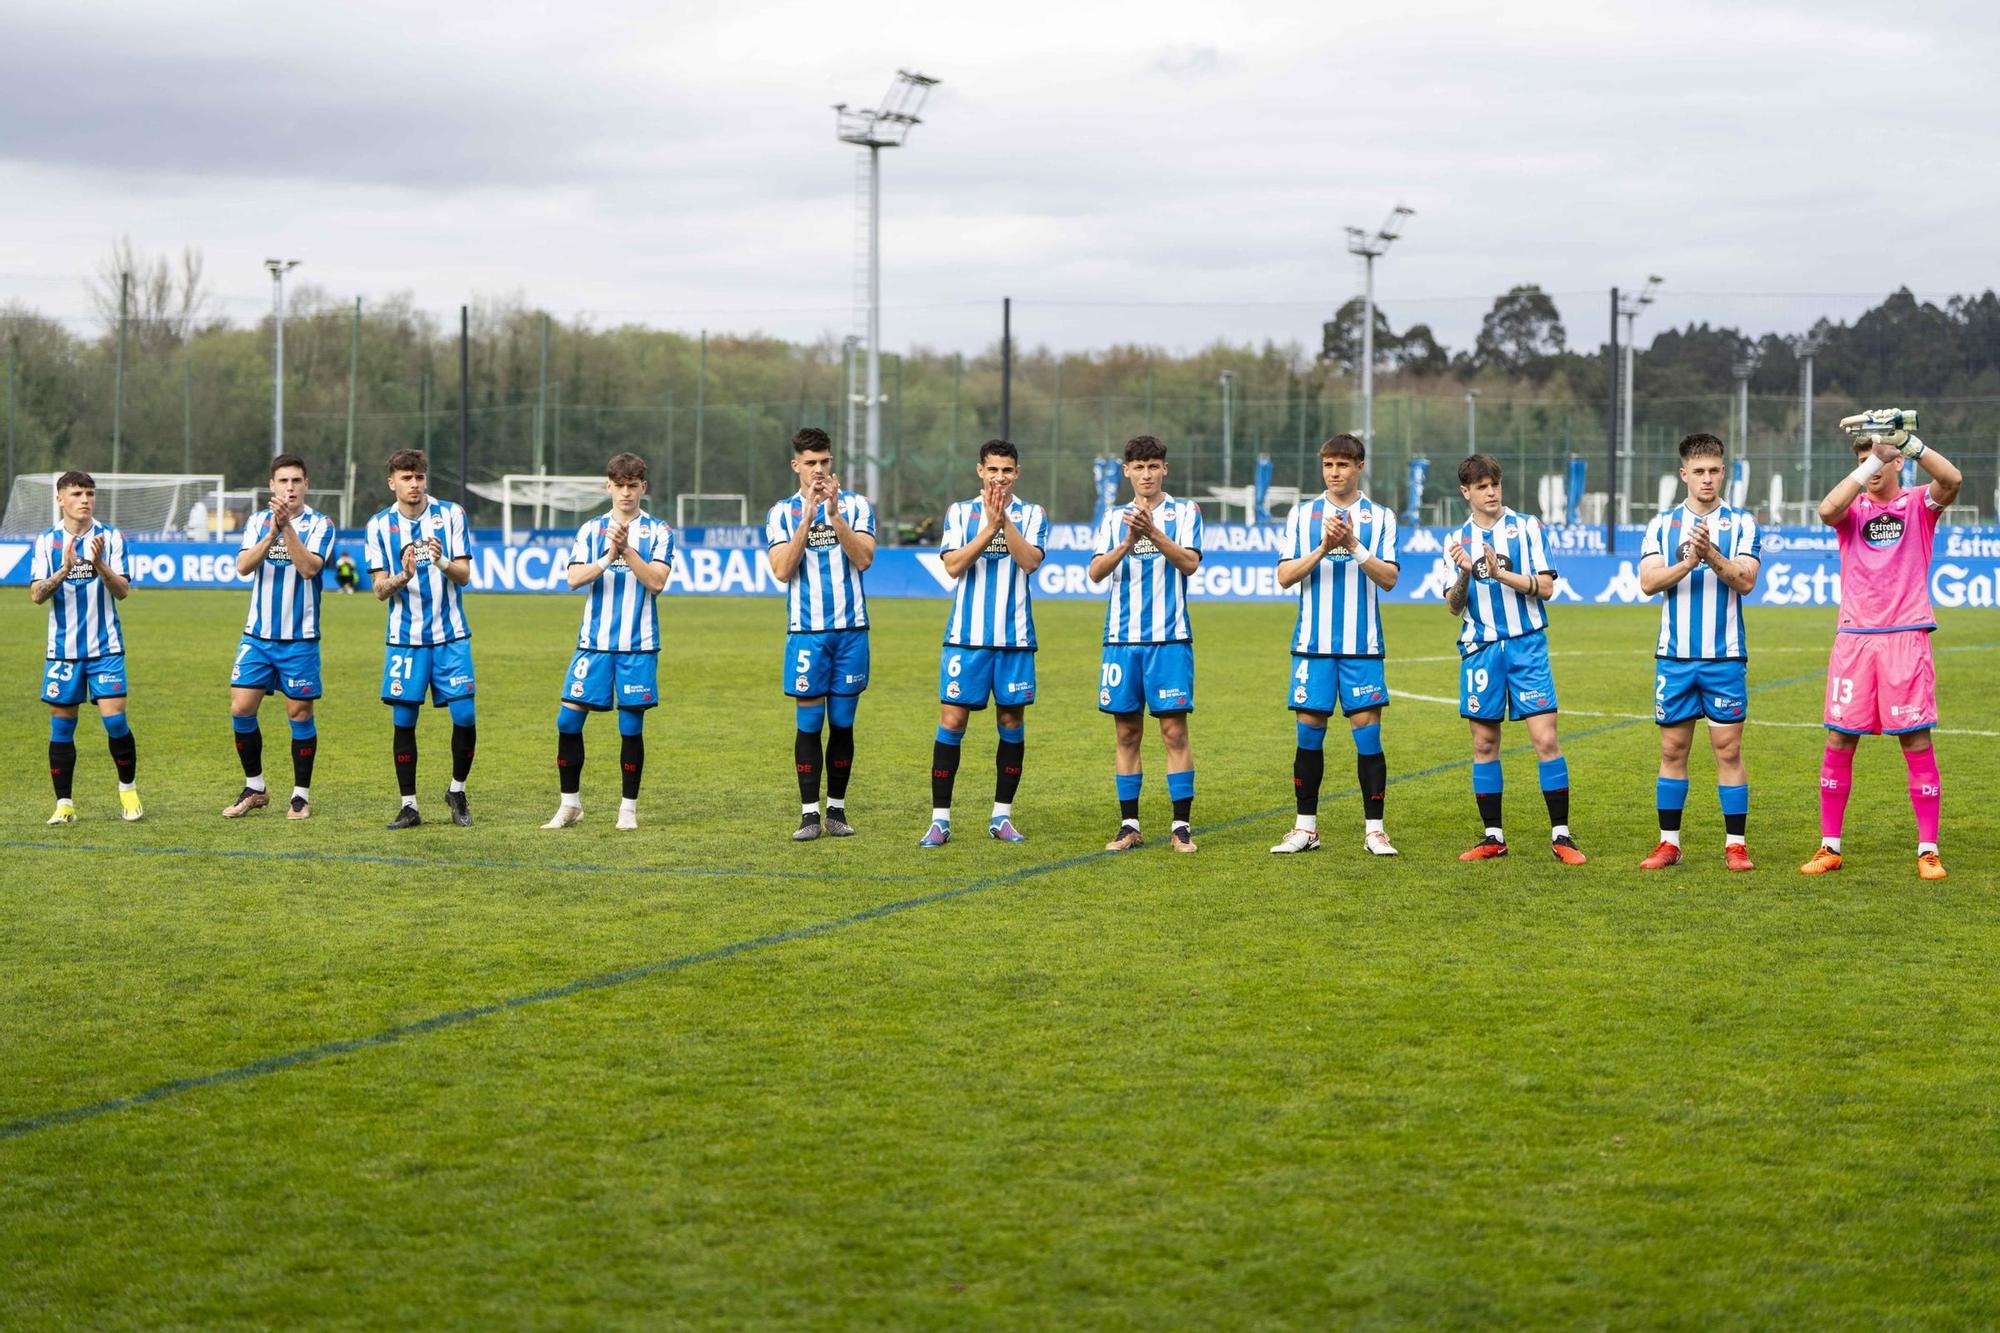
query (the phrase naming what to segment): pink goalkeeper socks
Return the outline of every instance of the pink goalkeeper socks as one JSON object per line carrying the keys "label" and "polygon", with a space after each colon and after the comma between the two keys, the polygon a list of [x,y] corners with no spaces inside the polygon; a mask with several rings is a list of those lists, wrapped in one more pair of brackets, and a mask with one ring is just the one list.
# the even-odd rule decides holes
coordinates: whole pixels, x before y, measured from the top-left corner
{"label": "pink goalkeeper socks", "polygon": [[1919,842],[1935,844],[1939,836],[1941,801],[1941,778],[1933,746],[1921,750],[1904,752],[1909,779],[1909,794],[1917,825]]}
{"label": "pink goalkeeper socks", "polygon": [[1822,838],[1840,838],[1852,783],[1852,770],[1855,751],[1828,746],[1824,752],[1820,777],[1820,797]]}

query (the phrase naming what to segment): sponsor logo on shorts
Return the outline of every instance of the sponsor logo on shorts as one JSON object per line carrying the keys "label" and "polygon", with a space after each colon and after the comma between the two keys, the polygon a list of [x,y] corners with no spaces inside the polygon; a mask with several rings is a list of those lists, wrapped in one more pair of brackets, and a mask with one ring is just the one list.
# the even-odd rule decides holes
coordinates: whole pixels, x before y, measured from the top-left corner
{"label": "sponsor logo on shorts", "polygon": [[1523,706],[1534,707],[1545,706],[1549,697],[1540,691],[1528,690],[1526,691],[1517,691],[1516,696],[1518,702]]}
{"label": "sponsor logo on shorts", "polygon": [[650,700],[653,696],[653,692],[649,687],[639,684],[627,682],[621,686],[621,694],[628,696],[636,697],[642,700]]}
{"label": "sponsor logo on shorts", "polygon": [[1349,687],[1351,694],[1356,697],[1366,697],[1377,693],[1376,687],[1370,684],[1362,684]]}
{"label": "sponsor logo on shorts", "polygon": [[449,677],[447,682],[449,687],[455,688],[473,683],[473,677],[466,675],[454,674]]}
{"label": "sponsor logo on shorts", "polygon": [[1032,683],[1019,681],[1008,681],[1006,687],[1011,692],[1019,692],[1032,690]]}
{"label": "sponsor logo on shorts", "polygon": [[1156,698],[1163,701],[1185,698],[1185,693],[1177,689],[1163,689],[1156,690]]}
{"label": "sponsor logo on shorts", "polygon": [[316,682],[307,678],[285,677],[285,685],[291,689],[308,689],[313,687]]}
{"label": "sponsor logo on shorts", "polygon": [[1921,710],[1915,705],[1894,704],[1889,709],[1891,718],[1913,717],[1918,716]]}
{"label": "sponsor logo on shorts", "polygon": [[1743,701],[1739,699],[1716,696],[1710,699],[1711,706],[1717,711],[1723,712],[1740,711],[1743,707]]}
{"label": "sponsor logo on shorts", "polygon": [[867,678],[864,674],[847,674],[843,676],[843,683],[850,684],[861,684],[866,682]]}

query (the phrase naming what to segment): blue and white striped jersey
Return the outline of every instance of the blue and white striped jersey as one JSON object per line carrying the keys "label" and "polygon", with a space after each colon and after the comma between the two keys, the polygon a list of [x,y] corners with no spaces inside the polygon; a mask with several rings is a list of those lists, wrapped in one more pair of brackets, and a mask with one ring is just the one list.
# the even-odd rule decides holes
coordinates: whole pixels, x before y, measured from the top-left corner
{"label": "blue and white striped jersey", "polygon": [[[671,529],[664,521],[642,512],[629,525],[626,554],[615,560],[602,576],[587,586],[586,603],[577,643],[580,650],[611,652],[657,652],[661,646],[656,597],[639,582],[627,561],[634,558],[646,563],[661,562],[671,566],[675,549]],[[606,513],[582,524],[571,549],[569,564],[595,563],[606,554],[612,514]]]}
{"label": "blue and white striped jersey", "polygon": [[[1291,648],[1294,655],[1376,657],[1385,655],[1378,588],[1346,549],[1323,557],[1298,584],[1300,606]],[[1361,495],[1346,511],[1323,494],[1300,500],[1288,517],[1282,550],[1285,561],[1303,558],[1320,544],[1328,515],[1345,513],[1362,547],[1373,559],[1392,565],[1399,564],[1397,520],[1394,511]]]}
{"label": "blue and white striped jersey", "polygon": [[[985,551],[975,559],[958,582],[953,609],[943,641],[946,646],[1034,650],[1036,643],[1032,613],[1031,576],[1011,558],[1002,532],[996,532]],[[953,503],[947,512],[940,550],[948,552],[964,547],[977,536],[985,520],[984,497]],[[1007,510],[1026,542],[1038,548],[1046,547],[1048,520],[1043,507],[1014,498]]]}
{"label": "blue and white striped jersey", "polygon": [[[1151,538],[1141,538],[1106,578],[1109,595],[1104,643],[1109,644],[1160,644],[1192,641],[1187,604],[1188,577],[1163,557]],[[1203,541],[1203,519],[1197,503],[1163,494],[1153,512],[1154,525],[1174,544],[1199,552]],[[1099,525],[1093,555],[1102,556],[1115,550],[1126,540],[1125,519],[1137,502],[1110,510]]]}
{"label": "blue and white striped jersey", "polygon": [[[1534,634],[1545,629],[1547,621],[1544,603],[1505,586],[1495,580],[1475,578],[1469,583],[1464,627],[1458,639],[1461,648]],[[1454,533],[1475,561],[1485,559],[1494,549],[1503,553],[1513,572],[1528,574],[1552,573],[1539,519],[1519,514],[1508,506],[1492,529],[1481,528],[1469,518]]]}
{"label": "blue and white striped jersey", "polygon": [[[1710,566],[1703,562],[1665,593],[1655,657],[1677,659],[1736,659],[1748,656],[1740,595],[1728,587]],[[1723,504],[1706,516],[1695,514],[1683,503],[1656,516],[1647,527],[1641,556],[1658,556],[1669,565],[1680,561],[1692,524],[1706,524],[1714,547],[1728,559],[1761,558],[1761,535],[1752,514]]]}
{"label": "blue and white striped jersey", "polygon": [[69,576],[50,598],[46,656],[50,660],[78,660],[124,653],[116,599],[109,593],[90,558],[92,545],[101,537],[105,542],[104,562],[120,576],[129,577],[123,533],[95,521],[84,534],[73,534],[60,525],[37,536],[33,549],[30,580],[38,582],[53,576],[62,564],[64,542],[77,551]]}
{"label": "blue and white striped jersey", "polygon": [[[808,524],[805,550],[789,584],[789,629],[795,633],[867,628],[868,624],[862,571],[854,569],[839,542],[824,501],[815,504],[809,521],[805,513],[806,502],[801,492],[773,505],[767,515],[766,536],[769,547],[790,542],[802,522]],[[838,510],[855,532],[874,537],[877,519],[869,499],[844,490],[838,497]]]}
{"label": "blue and white striped jersey", "polygon": [[[304,579],[294,566],[288,544],[295,538],[324,561],[331,556],[334,544],[334,524],[329,517],[308,507],[290,521],[291,537],[274,543],[253,575],[250,606],[243,633],[248,637],[277,641],[315,640],[320,637],[319,618],[321,590],[320,576]],[[260,543],[271,529],[271,514],[268,507],[255,513],[245,526],[241,547],[246,550]]]}
{"label": "blue and white striped jersey", "polygon": [[[395,646],[434,646],[470,636],[463,610],[461,589],[425,551],[418,554],[414,576],[408,585],[388,598],[387,644]],[[396,576],[404,570],[404,549],[427,538],[437,538],[443,549],[445,563],[471,555],[466,513],[458,504],[431,496],[421,514],[410,518],[394,504],[370,518],[366,532],[366,568]]]}

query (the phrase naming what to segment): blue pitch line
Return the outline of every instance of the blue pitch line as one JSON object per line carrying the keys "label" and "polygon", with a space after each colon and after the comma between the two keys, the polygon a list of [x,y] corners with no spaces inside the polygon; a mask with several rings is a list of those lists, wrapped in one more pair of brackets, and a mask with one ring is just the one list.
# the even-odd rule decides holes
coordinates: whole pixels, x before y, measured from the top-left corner
{"label": "blue pitch line", "polygon": [[[163,1083],[131,1095],[35,1115],[0,1124],[0,1142],[161,1101],[188,1092],[235,1083],[465,1025],[487,1017],[596,990],[601,990],[832,933],[843,929],[1100,861],[1123,853],[1097,850],[979,880],[965,885],[871,907],[852,914],[703,951],[577,980],[489,1004],[453,1011],[357,1038],[336,1040],[275,1055],[232,1068]],[[1469,767],[1470,758],[1391,777],[1390,786],[1416,781]],[[1199,830],[1204,835],[1283,813],[1283,807],[1240,816]],[[1623,719],[1572,734],[1571,741],[1638,726],[1646,719]],[[1754,693],[1816,678],[1819,673],[1808,673],[1756,687]],[[261,853],[275,858],[298,857],[300,853]],[[1502,753],[1519,754],[1533,746],[1516,746]],[[410,858],[368,858],[406,864]],[[1356,788],[1333,798],[1358,794]],[[65,846],[15,843],[8,845]]]}
{"label": "blue pitch line", "polygon": [[29,850],[294,861],[448,869],[452,868],[681,877],[824,880],[834,878],[863,882],[912,882],[929,878],[914,874],[850,874],[835,871],[747,870],[708,867],[622,866],[580,863],[546,863],[484,859],[453,860],[402,856],[252,849],[95,845],[33,840],[3,840],[0,847]]}

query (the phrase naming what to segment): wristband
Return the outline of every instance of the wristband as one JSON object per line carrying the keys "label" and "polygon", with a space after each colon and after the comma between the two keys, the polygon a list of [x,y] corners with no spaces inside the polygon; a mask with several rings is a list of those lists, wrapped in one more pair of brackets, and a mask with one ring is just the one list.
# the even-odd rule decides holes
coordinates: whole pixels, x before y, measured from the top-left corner
{"label": "wristband", "polygon": [[1871,478],[1883,469],[1885,465],[1882,459],[1872,454],[1849,474],[1849,479],[1865,488]]}
{"label": "wristband", "polygon": [[1921,439],[1912,434],[1901,444],[1900,448],[1905,458],[1914,461],[1918,459],[1927,451],[1927,447]]}

